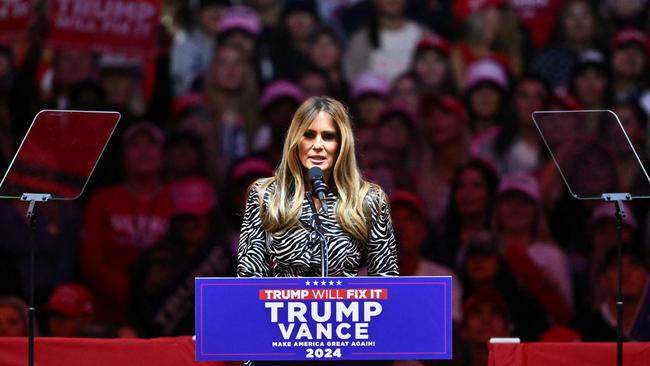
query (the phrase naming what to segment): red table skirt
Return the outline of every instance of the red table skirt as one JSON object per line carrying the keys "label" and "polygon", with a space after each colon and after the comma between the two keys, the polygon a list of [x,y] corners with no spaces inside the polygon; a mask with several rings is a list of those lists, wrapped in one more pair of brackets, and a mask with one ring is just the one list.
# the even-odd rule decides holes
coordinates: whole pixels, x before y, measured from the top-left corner
{"label": "red table skirt", "polygon": [[[129,366],[133,365],[144,366],[170,366],[201,365],[222,366],[226,364],[219,362],[194,362],[195,350],[194,343],[190,337],[159,338],[151,339],[86,339],[37,337],[35,341],[35,366],[75,366],[79,365],[108,366]],[[0,366],[25,366],[27,362],[27,338],[0,338]]]}
{"label": "red table skirt", "polygon": [[[489,344],[489,366],[608,366],[616,366],[616,343],[522,343],[518,344]],[[650,343],[630,342],[623,345],[623,366],[645,366],[650,365]]]}

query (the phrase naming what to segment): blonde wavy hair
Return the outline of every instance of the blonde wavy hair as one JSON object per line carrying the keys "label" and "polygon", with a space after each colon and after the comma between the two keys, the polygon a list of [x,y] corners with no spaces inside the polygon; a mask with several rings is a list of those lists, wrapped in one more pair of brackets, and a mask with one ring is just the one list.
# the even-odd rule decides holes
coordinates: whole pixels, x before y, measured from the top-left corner
{"label": "blonde wavy hair", "polygon": [[[270,232],[281,232],[298,224],[306,187],[306,169],[301,163],[299,155],[299,146],[305,132],[321,112],[328,114],[334,123],[338,136],[339,148],[328,184],[330,189],[337,194],[339,199],[336,208],[336,219],[341,228],[355,239],[363,241],[367,239],[369,230],[368,213],[364,205],[364,200],[369,191],[374,185],[362,179],[355,155],[354,139],[350,120],[347,109],[340,102],[328,97],[311,97],[302,104],[295,113],[285,139],[281,161],[271,178],[263,182],[258,192],[261,209],[261,221],[266,230]],[[270,186],[275,183],[275,189],[271,190],[268,204],[264,204],[264,196]]]}

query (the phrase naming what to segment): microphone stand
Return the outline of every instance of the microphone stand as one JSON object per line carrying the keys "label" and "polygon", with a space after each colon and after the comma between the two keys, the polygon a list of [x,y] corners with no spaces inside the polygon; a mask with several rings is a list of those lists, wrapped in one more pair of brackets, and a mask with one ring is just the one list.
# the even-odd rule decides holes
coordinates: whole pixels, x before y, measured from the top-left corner
{"label": "microphone stand", "polygon": [[[321,244],[321,277],[328,277],[328,266],[329,262],[328,255],[328,247],[327,240],[322,231],[322,223],[320,219],[319,214],[312,200],[314,196],[310,193],[308,193],[308,200],[310,207],[312,211],[312,216],[316,224],[315,231],[314,231],[317,235]],[[321,207],[325,210],[326,216],[328,213],[327,202],[321,201]]]}
{"label": "microphone stand", "polygon": [[[320,219],[318,211],[315,206],[313,200],[315,196],[310,192],[305,192],[310,208],[312,212],[312,217],[315,223],[314,231],[318,237],[321,245],[321,277],[323,278],[328,277],[328,266],[329,262],[328,255],[328,247],[327,240],[322,231],[322,223]],[[328,206],[325,200],[321,200],[321,206],[324,210],[326,215],[328,215]],[[244,362],[244,366],[252,366],[255,364],[249,360]]]}

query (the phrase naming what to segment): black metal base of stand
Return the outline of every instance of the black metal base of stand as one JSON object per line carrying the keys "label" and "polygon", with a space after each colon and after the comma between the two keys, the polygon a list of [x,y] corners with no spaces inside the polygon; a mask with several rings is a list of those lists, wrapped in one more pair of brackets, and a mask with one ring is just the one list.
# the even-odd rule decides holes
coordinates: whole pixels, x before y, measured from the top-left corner
{"label": "black metal base of stand", "polygon": [[29,202],[29,206],[26,216],[30,228],[29,257],[30,255],[29,276],[29,293],[28,316],[28,366],[34,366],[35,321],[34,288],[35,255],[36,237],[36,219],[37,211],[36,202],[46,202],[51,199],[51,194],[40,194],[26,193],[21,196],[21,200]]}

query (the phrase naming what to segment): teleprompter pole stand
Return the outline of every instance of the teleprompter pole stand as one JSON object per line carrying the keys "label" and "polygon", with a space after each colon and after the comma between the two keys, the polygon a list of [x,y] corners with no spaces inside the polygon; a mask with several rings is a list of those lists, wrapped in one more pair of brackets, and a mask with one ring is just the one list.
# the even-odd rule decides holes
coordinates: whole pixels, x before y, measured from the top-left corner
{"label": "teleprompter pole stand", "polygon": [[37,212],[36,207],[36,202],[48,202],[51,198],[51,194],[31,193],[24,193],[21,197],[21,201],[29,202],[29,204],[26,216],[30,229],[29,258],[30,256],[29,273],[29,293],[28,316],[28,366],[34,366],[34,361],[35,316],[34,293],[35,247],[36,216]]}
{"label": "teleprompter pole stand", "polygon": [[632,200],[630,193],[605,193],[601,196],[605,202],[613,202],[616,207],[615,217],[616,221],[617,237],[617,293],[616,303],[617,307],[616,323],[617,329],[617,366],[623,366],[623,315],[624,305],[622,297],[622,222],[626,214],[623,202]]}

